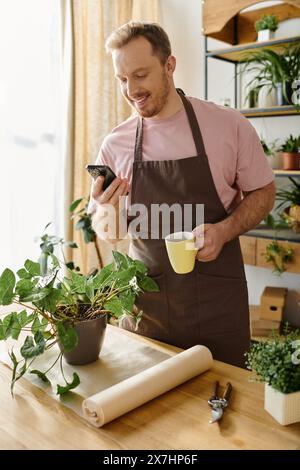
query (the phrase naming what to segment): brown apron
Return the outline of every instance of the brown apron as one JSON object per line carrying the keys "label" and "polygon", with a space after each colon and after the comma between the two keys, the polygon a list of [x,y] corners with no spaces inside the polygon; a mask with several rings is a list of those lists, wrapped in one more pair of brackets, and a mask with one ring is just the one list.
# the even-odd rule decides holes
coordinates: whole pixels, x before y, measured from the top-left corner
{"label": "brown apron", "polygon": [[[135,304],[144,311],[137,333],[183,348],[188,348],[201,343],[210,349],[215,359],[241,367],[245,366],[244,354],[250,344],[248,295],[243,262],[238,238],[226,243],[216,260],[209,262],[196,262],[193,272],[183,275],[174,273],[167,255],[164,239],[132,239],[129,253],[132,258],[142,260],[148,268],[149,274],[159,285],[160,293],[142,293]],[[217,223],[228,216],[215,188],[200,129],[192,105],[180,89],[178,91],[186,111],[198,156],[174,160],[152,161],[142,161],[142,149],[143,119],[139,118],[137,130],[133,168],[132,195],[131,203],[144,204],[150,212],[151,204],[194,204],[204,204],[205,223]],[[132,331],[135,325],[127,318],[122,326]],[[193,210],[192,223],[195,228],[195,210]]]}

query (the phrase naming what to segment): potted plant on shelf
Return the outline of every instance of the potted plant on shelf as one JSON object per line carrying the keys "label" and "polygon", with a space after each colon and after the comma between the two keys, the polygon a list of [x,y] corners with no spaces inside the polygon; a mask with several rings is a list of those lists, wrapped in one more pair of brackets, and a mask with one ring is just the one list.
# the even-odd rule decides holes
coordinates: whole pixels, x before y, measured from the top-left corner
{"label": "potted plant on shelf", "polygon": [[284,205],[288,204],[289,205],[283,209],[282,216],[296,234],[300,232],[300,184],[295,181],[291,176],[289,179],[294,185],[289,189],[278,189],[276,192],[276,200],[281,202],[277,207],[277,211]]}
{"label": "potted plant on shelf", "polygon": [[293,137],[291,134],[283,143],[280,149],[282,153],[282,157],[283,169],[287,170],[300,169],[300,135]]}
{"label": "potted plant on shelf", "polygon": [[294,260],[294,250],[290,247],[286,247],[282,245],[276,240],[272,240],[266,247],[266,252],[264,253],[266,262],[272,264],[273,268],[273,273],[279,275],[279,276],[285,272],[287,268],[287,264]]}
{"label": "potted plant on shelf", "polygon": [[[9,269],[5,269],[0,278],[0,305],[11,306],[11,312],[0,321],[0,340],[19,340],[22,344],[17,355],[12,348],[9,354],[13,364],[11,388],[12,392],[15,382],[27,372],[35,374],[45,382],[49,382],[48,373],[59,361],[65,385],[57,385],[57,394],[63,394],[77,386],[81,380],[75,372],[71,381],[66,381],[63,370],[63,355],[69,364],[86,364],[97,359],[103,342],[107,319],[112,317],[121,322],[125,316],[132,316],[137,326],[142,317],[142,312],[134,313],[134,304],[137,296],[142,295],[143,291],[159,291],[158,286],[147,274],[147,269],[143,263],[118,252],[113,252],[114,262],[106,266],[94,274],[86,276],[68,268],[50,251],[44,245],[43,254],[47,253],[47,270],[42,271],[40,263],[27,260],[22,268],[15,274]],[[57,359],[47,370],[39,370],[32,368],[35,359],[51,348],[55,347],[58,342]],[[15,311],[17,305],[25,308],[20,311]],[[43,243],[47,245],[47,240],[44,236]],[[30,333],[24,338],[26,332]],[[59,243],[63,245],[63,239]],[[62,274],[64,267],[66,272]]]}
{"label": "potted plant on shelf", "polygon": [[250,95],[254,91],[258,97],[259,107],[266,107],[266,104],[261,102],[262,91],[266,91],[265,101],[272,91],[276,90],[278,106],[293,104],[298,107],[297,101],[294,104],[292,98],[293,94],[293,90],[292,86],[295,81],[299,79],[300,69],[300,43],[296,45],[292,44],[284,48],[283,53],[279,54],[271,49],[265,48],[260,51],[248,53],[243,57],[243,64],[240,69],[239,74],[249,73],[252,77],[245,87],[249,90],[245,99],[249,99]]}
{"label": "potted plant on shelf", "polygon": [[261,42],[262,41],[266,41],[272,39],[274,36],[275,31],[278,29],[278,23],[279,25],[278,18],[274,15],[263,15],[260,19],[255,22],[255,29],[258,34],[257,39],[257,41]]}
{"label": "potted plant on shelf", "polygon": [[267,159],[272,169],[277,169],[281,168],[281,156],[279,152],[277,147],[277,143],[278,139],[274,140],[274,141],[269,143],[268,145],[265,140],[265,139],[261,138],[260,141]]}
{"label": "potted plant on shelf", "polygon": [[286,327],[282,337],[275,331],[268,340],[252,344],[249,351],[246,354],[246,359],[247,367],[256,373],[255,380],[265,383],[265,399],[264,404],[265,410],[271,414],[280,424],[286,425],[300,421],[300,346],[299,331],[289,332]]}

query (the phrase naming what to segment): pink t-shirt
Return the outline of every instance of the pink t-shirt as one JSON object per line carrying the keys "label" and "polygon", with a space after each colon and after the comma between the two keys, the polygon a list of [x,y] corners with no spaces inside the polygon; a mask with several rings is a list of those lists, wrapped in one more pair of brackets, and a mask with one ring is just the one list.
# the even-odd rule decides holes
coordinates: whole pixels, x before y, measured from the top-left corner
{"label": "pink t-shirt", "polygon": [[[189,97],[192,104],[198,120],[216,189],[225,209],[230,212],[239,199],[240,191],[252,191],[273,182],[274,176],[266,157],[255,129],[250,123],[239,111],[195,98]],[[144,119],[143,143],[143,161],[164,160],[170,160],[191,157],[196,155],[196,150],[185,109],[183,108],[170,117],[156,120],[150,119]],[[109,165],[118,177],[128,178],[131,185],[136,130],[138,115],[134,115],[115,128],[104,140],[95,163]],[[88,211],[93,213],[96,203],[91,199]]]}

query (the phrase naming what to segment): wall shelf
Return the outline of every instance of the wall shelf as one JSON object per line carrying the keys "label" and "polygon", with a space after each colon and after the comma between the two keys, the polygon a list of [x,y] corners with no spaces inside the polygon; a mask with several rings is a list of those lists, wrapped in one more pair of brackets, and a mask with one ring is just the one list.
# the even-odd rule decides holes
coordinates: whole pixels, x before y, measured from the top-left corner
{"label": "wall shelf", "polygon": [[259,108],[239,109],[239,111],[246,117],[254,118],[257,117],[269,117],[276,116],[297,115],[297,113],[300,117],[300,106],[297,106],[290,105],[286,106],[276,106],[268,108]]}
{"label": "wall shelf", "polygon": [[274,239],[284,241],[289,241],[295,243],[300,243],[300,233],[295,232],[290,229],[285,229],[275,230],[265,225],[261,225],[251,230],[244,234],[246,236],[257,237],[267,239]]}
{"label": "wall shelf", "polygon": [[279,177],[300,177],[300,170],[274,170],[274,174]]}
{"label": "wall shelf", "polygon": [[300,42],[300,36],[293,36],[295,37],[280,38],[266,41],[262,42],[256,42],[245,44],[238,45],[227,48],[215,50],[207,51],[206,54],[207,57],[214,58],[222,60],[233,63],[242,63],[245,61],[245,57],[251,53],[260,51],[265,48],[267,48],[279,53],[283,52],[285,47],[291,44],[295,43]]}

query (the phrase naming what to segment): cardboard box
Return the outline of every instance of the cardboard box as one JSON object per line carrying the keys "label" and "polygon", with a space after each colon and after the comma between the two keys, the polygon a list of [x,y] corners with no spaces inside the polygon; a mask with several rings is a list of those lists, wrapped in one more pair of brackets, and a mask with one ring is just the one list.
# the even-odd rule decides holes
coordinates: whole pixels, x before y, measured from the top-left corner
{"label": "cardboard box", "polygon": [[273,330],[279,331],[280,327],[280,321],[265,320],[260,318],[260,306],[250,305],[250,325],[251,337],[256,336],[269,336]]}
{"label": "cardboard box", "polygon": [[285,299],[287,291],[287,288],[269,287],[265,287],[265,288],[261,296],[260,311],[260,318],[265,320],[278,321],[278,322],[282,321],[284,305],[285,305]]}

